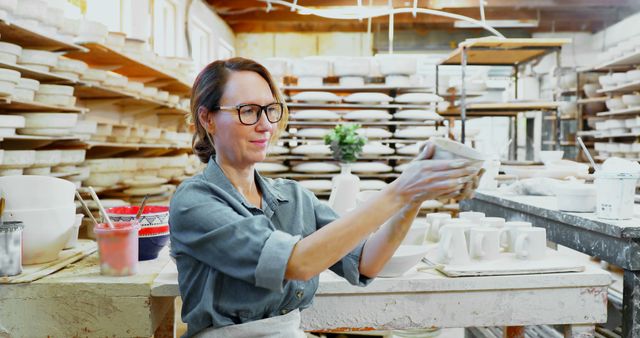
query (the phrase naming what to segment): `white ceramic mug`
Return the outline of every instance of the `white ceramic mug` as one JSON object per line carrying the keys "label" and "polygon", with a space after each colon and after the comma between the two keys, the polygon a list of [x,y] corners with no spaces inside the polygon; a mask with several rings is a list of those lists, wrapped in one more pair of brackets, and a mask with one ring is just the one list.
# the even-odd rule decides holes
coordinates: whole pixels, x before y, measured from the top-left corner
{"label": "white ceramic mug", "polygon": [[531,228],[532,226],[531,222],[517,221],[506,222],[501,232],[501,243],[504,248],[506,252],[515,252],[515,247],[516,233],[519,229],[524,228]]}
{"label": "white ceramic mug", "polygon": [[546,228],[533,227],[529,228],[521,228],[516,231],[515,249],[516,257],[529,260],[540,259],[545,256],[546,248]]}
{"label": "white ceramic mug", "polygon": [[470,230],[470,254],[471,258],[483,260],[490,260],[497,259],[499,256],[501,247],[500,244],[500,229],[488,227],[475,227]]}
{"label": "white ceramic mug", "polygon": [[451,215],[447,213],[430,213],[426,215],[426,220],[429,226],[427,234],[427,240],[433,242],[438,242],[440,238],[439,232],[442,225],[447,221],[451,219]]}
{"label": "white ceramic mug", "polygon": [[506,222],[507,221],[503,218],[499,217],[485,217],[481,222],[481,226],[496,228],[501,229],[503,228]]}
{"label": "white ceramic mug", "polygon": [[440,229],[440,241],[438,247],[438,259],[439,263],[457,265],[464,264],[469,261],[469,257],[465,232],[466,226],[457,224],[451,224],[445,225]]}
{"label": "white ceramic mug", "polygon": [[481,212],[468,211],[466,212],[460,212],[459,214],[459,218],[462,219],[467,220],[473,223],[473,225],[480,225],[483,218],[484,219],[485,218],[485,214]]}

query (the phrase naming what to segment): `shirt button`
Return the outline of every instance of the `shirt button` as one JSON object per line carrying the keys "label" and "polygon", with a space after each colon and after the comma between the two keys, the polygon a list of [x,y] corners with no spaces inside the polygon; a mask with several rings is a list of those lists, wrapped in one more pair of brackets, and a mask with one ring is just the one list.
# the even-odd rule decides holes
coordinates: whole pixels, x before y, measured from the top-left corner
{"label": "shirt button", "polygon": [[299,299],[301,299],[303,297],[304,293],[303,291],[297,291],[296,293],[296,297]]}
{"label": "shirt button", "polygon": [[280,311],[282,315],[288,314],[286,313],[289,312],[285,309],[284,309]]}

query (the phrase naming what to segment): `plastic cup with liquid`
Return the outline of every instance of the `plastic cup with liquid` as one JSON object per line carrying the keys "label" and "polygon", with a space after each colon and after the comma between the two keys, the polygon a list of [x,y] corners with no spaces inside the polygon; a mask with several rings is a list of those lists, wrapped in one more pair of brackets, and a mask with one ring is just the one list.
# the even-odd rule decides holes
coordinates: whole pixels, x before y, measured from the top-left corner
{"label": "plastic cup with liquid", "polygon": [[98,246],[101,274],[111,276],[125,276],[137,274],[138,262],[138,231],[140,227],[137,221],[128,221],[126,222],[113,222],[114,228],[112,229],[105,223],[98,224],[94,229]]}

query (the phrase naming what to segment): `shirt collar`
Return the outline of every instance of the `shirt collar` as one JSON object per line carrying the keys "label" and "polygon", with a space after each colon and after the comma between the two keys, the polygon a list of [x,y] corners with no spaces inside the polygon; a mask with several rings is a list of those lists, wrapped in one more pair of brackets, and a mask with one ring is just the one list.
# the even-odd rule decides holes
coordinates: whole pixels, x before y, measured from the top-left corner
{"label": "shirt collar", "polygon": [[[226,176],[212,155],[204,171],[204,176],[209,182],[214,184],[226,191],[239,201],[246,207],[252,207],[246,200],[237,190]],[[279,204],[279,202],[288,202],[279,189],[269,182],[256,171],[255,172],[256,182],[262,193],[264,202],[273,207]]]}

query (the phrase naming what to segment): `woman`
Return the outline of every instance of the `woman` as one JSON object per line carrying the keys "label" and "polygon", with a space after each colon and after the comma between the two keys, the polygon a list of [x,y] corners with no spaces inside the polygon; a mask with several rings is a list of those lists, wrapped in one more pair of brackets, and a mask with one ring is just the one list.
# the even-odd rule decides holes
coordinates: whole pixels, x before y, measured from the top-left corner
{"label": "woman", "polygon": [[[361,206],[341,217],[294,181],[264,178],[254,170],[255,164],[265,159],[268,145],[276,139],[287,123],[288,112],[276,85],[266,69],[254,61],[240,58],[212,62],[199,74],[193,86],[191,111],[196,128],[194,139],[194,151],[207,166],[202,173],[182,183],[172,198],[170,214],[172,253],[176,260],[183,303],[182,316],[188,327],[187,336],[216,337],[305,337],[300,328],[299,309],[309,307],[318,285],[318,275],[328,268],[353,284],[365,286],[378,274],[400,244],[424,200],[457,195],[470,185],[478,171],[463,160],[449,161],[426,160],[433,155],[433,146],[427,146],[412,165],[381,192]],[[386,221],[385,227],[375,231]]]}

